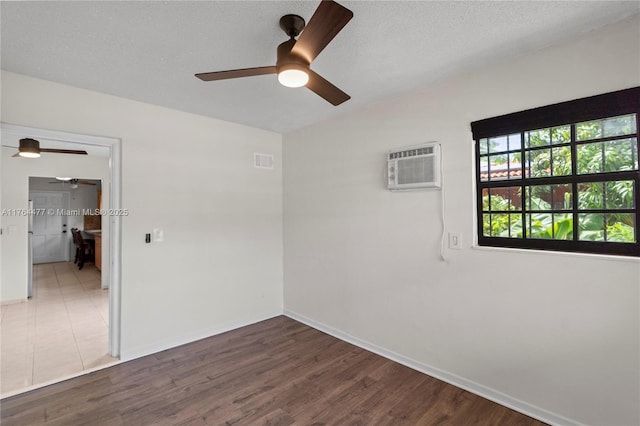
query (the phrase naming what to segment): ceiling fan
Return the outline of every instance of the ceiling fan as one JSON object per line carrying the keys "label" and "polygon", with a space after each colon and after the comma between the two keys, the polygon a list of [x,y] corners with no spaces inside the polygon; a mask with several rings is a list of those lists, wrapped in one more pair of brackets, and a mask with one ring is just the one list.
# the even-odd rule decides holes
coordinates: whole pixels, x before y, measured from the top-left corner
{"label": "ceiling fan", "polygon": [[90,181],[84,180],[80,180],[76,178],[60,177],[56,177],[56,181],[49,182],[49,184],[62,184],[64,187],[64,184],[69,183],[71,189],[77,189],[79,184],[84,185],[91,185],[95,187],[96,183]]}
{"label": "ceiling fan", "polygon": [[87,152],[83,150],[55,149],[47,148],[40,148],[40,144],[39,141],[31,138],[24,138],[19,140],[19,148],[18,153],[14,154],[13,157],[19,156],[29,158],[36,158],[40,157],[40,153],[44,152],[66,154],[72,154],[87,155]]}
{"label": "ceiling fan", "polygon": [[280,83],[288,87],[306,87],[332,104],[336,106],[350,99],[350,96],[310,69],[311,63],[353,17],[353,12],[337,3],[331,0],[323,0],[316,10],[306,26],[303,18],[297,15],[290,14],[283,16],[280,20],[280,26],[290,39],[279,45],[277,49],[277,61],[275,66],[270,66],[230,70],[195,74],[196,77],[204,81],[210,81],[271,74],[277,74]]}

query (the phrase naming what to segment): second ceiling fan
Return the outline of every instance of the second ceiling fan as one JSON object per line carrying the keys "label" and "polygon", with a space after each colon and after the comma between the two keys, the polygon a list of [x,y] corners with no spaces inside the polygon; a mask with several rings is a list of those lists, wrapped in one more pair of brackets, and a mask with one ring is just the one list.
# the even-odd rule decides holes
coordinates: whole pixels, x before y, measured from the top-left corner
{"label": "second ceiling fan", "polygon": [[42,152],[64,154],[70,154],[87,155],[87,152],[83,150],[57,149],[58,148],[40,148],[40,141],[30,138],[24,138],[19,140],[19,145],[18,152],[12,156],[15,157],[38,158]]}
{"label": "second ceiling fan", "polygon": [[[210,81],[271,74],[277,74],[281,84],[290,87],[306,87],[332,104],[336,106],[350,99],[350,96],[310,69],[310,64],[352,18],[353,12],[332,0],[323,0],[305,27],[305,21],[301,16],[291,14],[283,16],[280,20],[280,26],[291,39],[279,45],[277,49],[277,61],[275,66],[269,66],[194,74],[203,81]],[[301,36],[296,40],[297,35]]]}
{"label": "second ceiling fan", "polygon": [[83,180],[75,178],[61,177],[56,177],[56,181],[49,182],[49,184],[61,184],[64,186],[65,184],[69,184],[71,189],[75,189],[78,188],[78,185],[87,185],[96,186],[97,184],[93,182],[87,180]]}

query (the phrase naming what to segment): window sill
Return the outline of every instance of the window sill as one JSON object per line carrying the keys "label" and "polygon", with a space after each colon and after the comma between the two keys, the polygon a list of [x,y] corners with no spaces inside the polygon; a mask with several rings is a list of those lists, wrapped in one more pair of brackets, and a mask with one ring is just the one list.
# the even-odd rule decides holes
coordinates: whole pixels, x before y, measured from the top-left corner
{"label": "window sill", "polygon": [[543,250],[513,248],[503,247],[481,246],[475,243],[470,247],[475,250],[506,253],[513,253],[531,255],[554,256],[571,257],[573,258],[580,257],[592,259],[614,261],[627,262],[640,264],[640,258],[631,256],[610,255],[600,254],[582,253],[561,251]]}

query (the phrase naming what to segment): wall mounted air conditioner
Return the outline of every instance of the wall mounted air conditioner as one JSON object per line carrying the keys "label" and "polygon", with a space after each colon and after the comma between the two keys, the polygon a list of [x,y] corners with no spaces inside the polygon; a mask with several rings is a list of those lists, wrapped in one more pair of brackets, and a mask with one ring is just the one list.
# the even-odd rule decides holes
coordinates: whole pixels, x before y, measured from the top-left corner
{"label": "wall mounted air conditioner", "polygon": [[409,190],[429,188],[441,188],[440,157],[440,145],[437,143],[427,143],[420,145],[412,146],[390,151],[388,155],[388,166],[387,170],[388,186],[389,190]]}

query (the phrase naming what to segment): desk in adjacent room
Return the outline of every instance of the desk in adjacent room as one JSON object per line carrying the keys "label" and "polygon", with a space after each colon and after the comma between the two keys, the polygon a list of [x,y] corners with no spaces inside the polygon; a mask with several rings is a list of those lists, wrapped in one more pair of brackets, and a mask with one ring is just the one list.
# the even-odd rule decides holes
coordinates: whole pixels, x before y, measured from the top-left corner
{"label": "desk in adjacent room", "polygon": [[84,230],[83,232],[93,237],[95,241],[95,251],[94,256],[95,260],[94,260],[96,268],[101,271],[101,230]]}

